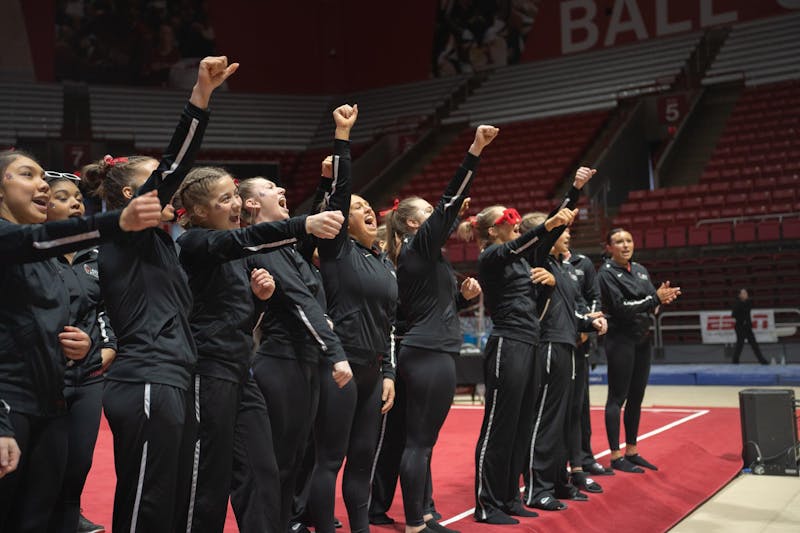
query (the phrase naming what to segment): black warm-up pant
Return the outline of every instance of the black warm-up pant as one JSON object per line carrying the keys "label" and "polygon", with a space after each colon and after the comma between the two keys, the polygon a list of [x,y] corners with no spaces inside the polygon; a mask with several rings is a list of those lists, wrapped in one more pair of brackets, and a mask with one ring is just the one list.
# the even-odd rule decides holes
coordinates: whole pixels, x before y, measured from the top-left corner
{"label": "black warm-up pant", "polygon": [[737,340],[733,356],[733,364],[739,364],[740,358],[745,341],[748,341],[756,357],[761,364],[767,364],[768,362],[764,357],[761,351],[758,343],[753,332],[752,328],[737,328],[735,329]]}
{"label": "black warm-up pant", "polygon": [[99,429],[102,407],[103,381],[99,380],[92,383],[64,387],[64,394],[68,409],[69,429],[68,455],[62,490],[51,520],[50,531],[62,533],[76,533],[80,512],[80,500],[87,476],[91,468],[95,446]]}
{"label": "black warm-up pant", "polygon": [[273,448],[273,438],[264,397],[254,378],[251,375],[242,388],[233,437],[233,468],[231,482],[230,501],[241,533],[261,533],[282,532],[280,517],[281,498],[279,473]]}
{"label": "black warm-up pant", "polygon": [[[384,514],[388,512],[393,502],[399,475],[399,468],[405,446],[406,436],[406,394],[403,380],[398,376],[395,383],[395,400],[394,405],[390,411],[381,417],[379,436],[372,477],[372,486],[369,509],[369,516]],[[435,510],[432,494],[432,485],[429,462],[426,479],[423,508],[423,514],[432,514]]]}
{"label": "black warm-up pant", "polygon": [[401,346],[398,355],[398,373],[405,382],[406,402],[406,444],[400,464],[400,480],[402,489],[405,515],[407,526],[419,526],[423,524],[426,479],[432,451],[452,403],[456,384],[455,363],[452,355],[445,352],[406,346]]}
{"label": "black warm-up pant", "polygon": [[574,347],[568,344],[547,342],[537,346],[535,371],[540,377],[536,379],[540,384],[537,395],[535,420],[530,447],[532,454],[529,458],[529,468],[526,491],[526,504],[533,505],[535,501],[548,496],[555,497],[557,492],[566,488],[568,482],[566,472],[569,406],[575,374]]}
{"label": "black warm-up pant", "polygon": [[575,377],[570,406],[569,421],[569,458],[571,467],[581,467],[592,464],[595,460],[591,446],[591,426],[589,392],[589,361],[586,355],[589,343],[585,342],[576,349],[575,358]]}
{"label": "black warm-up pant", "polygon": [[12,410],[9,416],[21,454],[17,470],[0,479],[0,531],[19,532],[49,532],[48,524],[62,485],[66,465],[69,434],[69,416],[40,417],[18,413]]}
{"label": "black warm-up pant", "polygon": [[319,407],[314,430],[316,460],[311,482],[308,504],[308,512],[317,533],[334,533],[334,522],[335,486],[338,472],[346,455],[347,459],[342,482],[342,491],[348,515],[350,530],[354,533],[369,532],[368,509],[371,471],[378,438],[381,404],[382,382],[380,369],[376,361],[371,365],[351,364],[353,379],[341,390],[332,379],[332,365],[326,361],[320,364],[320,392]]}
{"label": "black warm-up pant", "polygon": [[298,469],[302,462],[306,447],[306,443],[316,414],[319,394],[319,372],[317,363],[257,355],[253,365],[254,376],[264,396],[272,432],[274,451],[279,473],[280,485],[280,523],[283,531],[287,528],[291,515]]}
{"label": "black warm-up pant", "polygon": [[106,380],[103,393],[103,407],[113,435],[115,471],[117,479],[113,512],[113,531],[152,533],[182,531],[186,529],[187,509],[192,483],[191,475],[196,454],[197,414],[194,390],[186,391],[172,386],[153,383],[134,383]]}
{"label": "black warm-up pant", "polygon": [[624,422],[625,426],[626,444],[636,445],[641,412],[641,406],[649,376],[651,363],[651,351],[650,338],[648,337],[638,343],[624,334],[610,331],[606,337],[606,351],[608,363],[608,394],[605,410],[605,422],[610,451],[620,450],[620,411],[625,405]]}
{"label": "black warm-up pant", "polygon": [[250,481],[249,493],[240,490],[232,499],[241,531],[279,531],[279,493],[277,468],[272,450],[272,438],[263,397],[251,376],[244,384],[207,376],[195,376],[195,384],[199,400],[199,455],[192,478],[196,481],[189,504],[189,530],[201,533],[222,532],[227,514],[228,497],[232,493],[234,456],[241,470],[249,471],[247,477]]}
{"label": "black warm-up pant", "polygon": [[486,388],[486,401],[483,421],[475,453],[476,474],[475,481],[475,495],[476,499],[475,516],[476,520],[488,520],[499,511],[506,512],[521,504],[519,489],[520,474],[525,467],[534,418],[535,378],[535,345],[502,337],[490,336],[485,351],[484,371]]}

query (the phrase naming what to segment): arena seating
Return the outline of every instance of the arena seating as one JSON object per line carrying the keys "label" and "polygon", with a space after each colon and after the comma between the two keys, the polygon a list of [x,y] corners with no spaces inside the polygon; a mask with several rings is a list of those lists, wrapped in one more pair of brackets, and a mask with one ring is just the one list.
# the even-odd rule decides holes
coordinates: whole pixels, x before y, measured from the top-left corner
{"label": "arena seating", "polygon": [[[669,280],[673,285],[680,286],[683,294],[668,310],[674,311],[725,310],[730,308],[739,289],[745,287],[752,293],[755,307],[776,308],[797,308],[800,304],[800,277],[797,266],[800,261],[800,251],[777,252],[746,255],[739,253],[679,259],[680,258],[653,259],[644,262],[656,284]],[[665,341],[699,342],[699,331],[695,333],[665,334]],[[696,323],[696,316],[686,318]]]}
{"label": "arena seating", "polygon": [[[369,142],[384,131],[396,129],[413,130],[451,97],[468,80],[468,76],[452,76],[413,83],[391,86],[343,95],[333,98],[330,103],[330,110],[343,103],[358,104],[360,113],[357,127],[353,132],[351,140],[355,143]],[[313,146],[324,146],[330,143],[334,128],[329,115],[325,115],[312,143]]]}
{"label": "arena seating", "polygon": [[703,84],[707,85],[744,78],[745,84],[749,86],[800,78],[800,65],[797,60],[797,51],[800,46],[800,13],[787,15],[738,24],[733,27],[714,62],[703,80]]}
{"label": "arena seating", "polygon": [[[477,178],[471,188],[471,214],[492,204],[504,204],[515,208],[522,213],[530,211],[550,211],[554,205],[553,196],[570,171],[577,166],[577,159],[607,118],[607,112],[597,111],[502,125],[499,139],[487,149],[487,156],[481,163]],[[437,201],[461,161],[474,136],[474,129],[468,128],[444,149],[416,176],[411,179],[400,192],[400,197],[415,195],[422,197],[433,203]],[[466,245],[453,241],[447,246],[452,262],[473,261],[478,253],[473,242]]]}
{"label": "arena seating", "polygon": [[459,109],[459,113],[468,115],[471,124],[488,123],[496,124],[594,110],[606,110],[616,106],[619,97],[632,96],[671,86],[701,36],[695,33],[672,38],[656,39],[642,43],[544,61],[500,68],[491,75]]}
{"label": "arena seating", "polygon": [[[237,94],[221,92],[213,96],[213,117],[208,127],[203,145],[205,149],[232,152],[228,158],[235,159],[239,152],[303,150],[309,145],[329,100],[329,96],[300,96]],[[137,89],[90,86],[90,103],[93,138],[97,140],[132,140],[138,149],[162,149],[168,142],[181,107],[187,99],[186,91]]]}
{"label": "arena seating", "polygon": [[[646,223],[651,227],[643,240],[644,248],[657,248],[663,245],[674,247],[739,242],[788,240],[797,238],[798,213],[800,205],[800,81],[790,81],[745,89],[736,105],[698,184],[645,191],[632,191],[614,219],[614,225],[636,227]],[[718,223],[696,226],[698,221],[720,219]]]}
{"label": "arena seating", "polygon": [[63,115],[63,90],[61,85],[53,84],[40,84],[17,82],[0,82],[0,100],[3,104],[0,108],[0,122],[5,125],[0,133],[0,148],[14,146],[20,138],[32,138],[39,139],[60,137],[62,133]]}

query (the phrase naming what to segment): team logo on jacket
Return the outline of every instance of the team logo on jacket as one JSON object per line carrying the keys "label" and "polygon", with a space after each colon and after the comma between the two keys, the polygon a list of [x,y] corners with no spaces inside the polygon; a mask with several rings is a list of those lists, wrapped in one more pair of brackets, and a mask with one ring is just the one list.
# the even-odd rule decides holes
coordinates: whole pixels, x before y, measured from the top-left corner
{"label": "team logo on jacket", "polygon": [[645,280],[649,280],[649,276],[641,272],[637,272],[637,275],[640,279]]}
{"label": "team logo on jacket", "polygon": [[84,270],[86,274],[95,279],[99,280],[99,273],[97,269],[93,267],[92,267],[88,264],[84,264]]}
{"label": "team logo on jacket", "polygon": [[584,271],[581,269],[575,269],[575,274],[579,276],[583,276],[584,275]]}
{"label": "team logo on jacket", "polygon": [[569,275],[572,280],[576,282],[578,282],[578,276],[574,273],[570,272]]}

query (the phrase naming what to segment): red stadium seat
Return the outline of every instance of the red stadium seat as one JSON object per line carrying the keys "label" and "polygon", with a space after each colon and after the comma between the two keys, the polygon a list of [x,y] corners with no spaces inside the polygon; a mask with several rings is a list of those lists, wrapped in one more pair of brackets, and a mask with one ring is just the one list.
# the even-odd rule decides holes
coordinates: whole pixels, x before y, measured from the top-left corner
{"label": "red stadium seat", "polygon": [[663,248],[665,245],[664,229],[660,228],[653,228],[645,230],[645,248],[650,249],[654,249]]}
{"label": "red stadium seat", "polygon": [[800,218],[788,218],[783,220],[782,225],[782,232],[784,240],[793,240],[800,239]]}
{"label": "red stadium seat", "polygon": [[752,242],[756,240],[756,224],[753,222],[742,222],[734,225],[734,242]]}
{"label": "red stadium seat", "polygon": [[686,236],[687,234],[685,227],[671,227],[666,229],[666,247],[682,247],[686,246],[687,242]]}
{"label": "red stadium seat", "polygon": [[732,242],[731,228],[731,224],[712,224],[710,230],[710,244],[728,244]]}
{"label": "red stadium seat", "polygon": [[758,241],[770,241],[779,240],[781,236],[781,225],[779,221],[775,220],[767,220],[758,222]]}
{"label": "red stadium seat", "polygon": [[698,227],[690,227],[688,231],[688,242],[689,246],[701,246],[709,244],[709,234],[707,226],[700,226]]}

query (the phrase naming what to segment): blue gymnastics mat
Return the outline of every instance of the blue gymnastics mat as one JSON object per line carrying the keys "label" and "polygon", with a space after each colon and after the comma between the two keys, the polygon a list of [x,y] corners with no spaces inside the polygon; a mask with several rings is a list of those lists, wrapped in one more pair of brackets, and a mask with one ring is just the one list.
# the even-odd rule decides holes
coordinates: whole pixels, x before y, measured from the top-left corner
{"label": "blue gymnastics mat", "polygon": [[[787,365],[727,364],[693,365],[689,364],[652,364],[649,385],[720,385],[743,386],[800,386],[800,365],[794,364]],[[590,384],[607,384],[607,367],[599,364],[590,374]]]}

